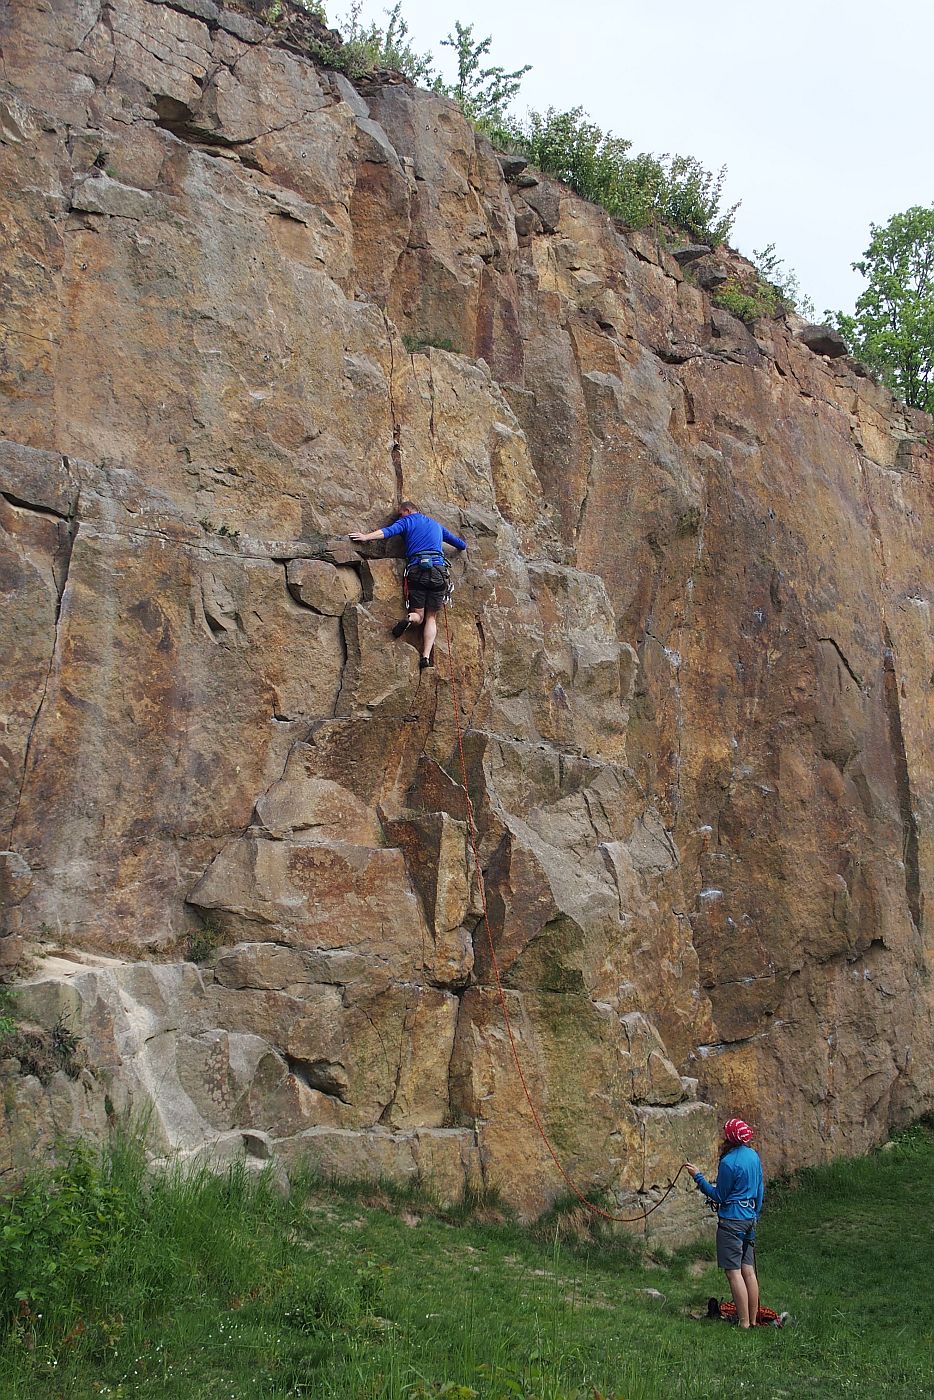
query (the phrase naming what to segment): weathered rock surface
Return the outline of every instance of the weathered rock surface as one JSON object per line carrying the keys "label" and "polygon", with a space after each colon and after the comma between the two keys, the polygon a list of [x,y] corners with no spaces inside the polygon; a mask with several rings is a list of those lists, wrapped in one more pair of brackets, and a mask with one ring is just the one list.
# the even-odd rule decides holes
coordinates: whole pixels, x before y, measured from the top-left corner
{"label": "weathered rock surface", "polygon": [[[448,102],[394,82],[355,89],[212,0],[11,1],[0,14],[0,248],[4,293],[0,467],[0,814],[1,972],[19,974],[21,1014],[46,1027],[63,1014],[83,1039],[93,1074],[46,1085],[7,1066],[0,1171],[13,1177],[66,1133],[103,1133],[112,1114],[150,1108],[153,1152],[296,1163],[424,1181],[449,1198],[484,1182],[534,1212],[565,1189],[536,1131],[509,1053],[483,922],[458,757],[458,716],[494,945],[531,1090],[563,1162],[583,1186],[601,1185],[626,1209],[655,1198],[684,1156],[709,1156],[716,1109],[754,1120],[770,1172],[866,1147],[932,1103],[932,780],[930,422],[780,321],[744,326],[704,294],[705,249],[667,247],[497,156]],[[386,545],[351,546],[349,531],[382,523],[401,493],[436,513],[471,546],[434,669],[418,687],[417,650],[387,631],[398,615],[399,564]],[[698,1220],[694,1198],[679,1194],[647,1227],[675,1235]]]}
{"label": "weathered rock surface", "polygon": [[824,324],[810,324],[804,326],[799,333],[799,340],[815,353],[832,358],[838,358],[847,354],[847,346],[841,335],[831,326]]}

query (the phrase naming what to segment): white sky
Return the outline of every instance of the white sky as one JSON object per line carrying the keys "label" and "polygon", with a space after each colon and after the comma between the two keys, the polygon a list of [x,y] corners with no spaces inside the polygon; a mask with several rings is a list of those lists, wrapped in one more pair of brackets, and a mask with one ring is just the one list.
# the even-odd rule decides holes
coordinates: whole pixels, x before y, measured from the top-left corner
{"label": "white sky", "polygon": [[[710,169],[728,166],[727,203],[742,202],[731,239],[746,255],[773,242],[821,314],[825,308],[850,310],[865,281],[849,266],[869,245],[869,227],[914,204],[934,203],[934,78],[934,0],[786,0],[778,5],[752,0],[544,0],[522,4],[499,0],[402,0],[417,50],[431,49],[448,77],[452,53],[439,45],[456,21],[473,24],[475,37],[494,36],[490,61],[510,71],[531,62],[515,109],[581,106],[601,127],[632,141],[634,149],[695,155]],[[363,19],[382,21],[390,0],[363,0]],[[327,14],[336,25],[349,5],[330,0]]]}

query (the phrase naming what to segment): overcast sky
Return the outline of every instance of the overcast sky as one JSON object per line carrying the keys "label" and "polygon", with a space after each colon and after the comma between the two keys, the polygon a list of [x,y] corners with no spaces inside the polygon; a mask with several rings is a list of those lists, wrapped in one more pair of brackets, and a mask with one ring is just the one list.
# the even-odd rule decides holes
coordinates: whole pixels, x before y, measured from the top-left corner
{"label": "overcast sky", "polygon": [[[573,0],[544,0],[519,5],[505,0],[402,0],[417,49],[432,49],[443,69],[451,64],[451,51],[439,45],[456,20],[473,24],[476,37],[494,36],[490,61],[512,70],[531,62],[516,109],[582,106],[600,126],[632,141],[635,151],[691,153],[712,169],[728,166],[727,203],[742,201],[731,241],[747,255],[773,242],[821,313],[826,307],[850,310],[865,282],[850,266],[869,244],[869,226],[913,205],[934,203],[934,146],[932,142],[934,27],[934,0],[786,0],[777,6],[747,0]],[[363,19],[383,20],[389,0],[364,0]],[[336,24],[350,5],[330,0],[327,13]]]}

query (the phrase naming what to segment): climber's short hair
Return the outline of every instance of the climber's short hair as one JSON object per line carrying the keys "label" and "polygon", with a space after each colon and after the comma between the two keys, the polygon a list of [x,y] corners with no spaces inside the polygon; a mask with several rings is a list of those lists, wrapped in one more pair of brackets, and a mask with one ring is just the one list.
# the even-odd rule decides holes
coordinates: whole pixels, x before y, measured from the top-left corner
{"label": "climber's short hair", "polygon": [[400,514],[405,512],[418,513],[418,508],[416,504],[409,500],[404,500],[400,502]]}

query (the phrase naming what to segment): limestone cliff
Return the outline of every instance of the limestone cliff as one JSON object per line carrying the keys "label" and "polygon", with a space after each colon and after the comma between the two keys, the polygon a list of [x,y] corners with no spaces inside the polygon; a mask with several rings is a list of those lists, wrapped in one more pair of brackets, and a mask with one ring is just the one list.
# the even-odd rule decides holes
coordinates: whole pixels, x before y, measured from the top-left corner
{"label": "limestone cliff", "polygon": [[[481,862],[522,1054],[555,1145],[577,1179],[632,1204],[664,1182],[685,1153],[709,1153],[716,1109],[756,1121],[769,1171],[864,1148],[934,1101],[928,895],[932,880],[931,424],[902,407],[846,360],[816,355],[786,322],[741,323],[709,301],[727,252],[680,264],[659,236],[626,230],[555,184],[501,163],[449,102],[392,81],[356,89],[213,0],[11,0],[0,13],[0,193],[3,281],[0,485],[3,693],[0,739],[1,957],[26,1015],[47,1028],[65,1013],[93,1070],[43,1083],[7,1061],[0,1172],[17,1171],[62,1131],[103,1132],[107,1114],[151,1104],[154,1151],[234,1151],[426,1179],[447,1195],[483,1180],[531,1211],[561,1192],[511,1067],[482,934],[456,755],[447,640],[419,690],[414,649],[388,636],[398,612],[399,566],[384,546],[349,547],[347,531],[383,524],[403,493],[470,541],[450,620]],[[686,1199],[658,1222],[676,1230],[695,1206]]]}

